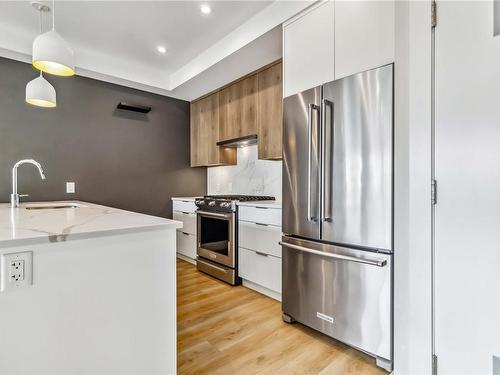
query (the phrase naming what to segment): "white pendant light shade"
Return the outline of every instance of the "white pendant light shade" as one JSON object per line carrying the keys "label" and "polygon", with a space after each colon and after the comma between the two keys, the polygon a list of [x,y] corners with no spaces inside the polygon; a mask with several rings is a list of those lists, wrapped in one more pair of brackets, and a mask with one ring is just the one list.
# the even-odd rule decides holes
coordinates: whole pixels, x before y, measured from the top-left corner
{"label": "white pendant light shade", "polygon": [[33,105],[41,107],[50,108],[56,107],[56,92],[53,86],[41,75],[27,83],[26,88],[26,102]]}
{"label": "white pendant light shade", "polygon": [[33,43],[32,63],[35,68],[46,73],[62,76],[71,76],[75,74],[74,63],[74,53],[73,51],[62,37],[53,29],[36,37]]}

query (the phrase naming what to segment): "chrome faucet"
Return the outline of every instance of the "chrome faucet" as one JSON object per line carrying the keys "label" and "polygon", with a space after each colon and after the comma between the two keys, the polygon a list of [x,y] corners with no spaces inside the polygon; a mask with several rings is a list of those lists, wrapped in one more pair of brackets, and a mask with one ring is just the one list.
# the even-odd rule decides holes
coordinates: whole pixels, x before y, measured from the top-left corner
{"label": "chrome faucet", "polygon": [[32,159],[24,159],[19,161],[13,166],[12,171],[12,193],[10,198],[11,202],[11,208],[15,208],[19,207],[19,198],[28,196],[28,194],[24,194],[18,195],[17,171],[19,166],[23,164],[32,164],[37,167],[41,177],[44,181],[45,177],[41,164],[36,161]]}

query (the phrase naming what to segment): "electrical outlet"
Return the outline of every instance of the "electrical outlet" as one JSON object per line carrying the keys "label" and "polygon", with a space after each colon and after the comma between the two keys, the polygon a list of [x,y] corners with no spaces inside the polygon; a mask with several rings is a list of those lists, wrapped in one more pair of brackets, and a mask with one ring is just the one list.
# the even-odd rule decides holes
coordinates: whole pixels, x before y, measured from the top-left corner
{"label": "electrical outlet", "polygon": [[14,260],[10,262],[10,273],[9,275],[11,282],[20,282],[24,281],[24,277],[25,273],[24,274],[25,263],[23,259],[17,259],[19,260]]}
{"label": "electrical outlet", "polygon": [[25,252],[3,254],[1,258],[1,290],[2,292],[8,289],[15,289],[26,286],[32,285],[32,266],[33,252],[29,251]]}
{"label": "electrical outlet", "polygon": [[66,193],[75,193],[75,182],[66,182]]}

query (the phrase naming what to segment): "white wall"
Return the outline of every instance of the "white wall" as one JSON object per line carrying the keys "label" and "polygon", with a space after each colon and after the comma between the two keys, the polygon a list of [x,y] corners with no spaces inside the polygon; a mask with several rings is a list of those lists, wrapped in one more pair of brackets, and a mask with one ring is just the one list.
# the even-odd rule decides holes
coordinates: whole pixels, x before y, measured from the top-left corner
{"label": "white wall", "polygon": [[447,1],[438,3],[438,25],[436,29],[436,175],[438,183],[438,199],[436,209],[436,311],[436,353],[438,357],[439,374],[455,375],[459,374],[492,375],[493,355],[500,356],[500,108],[500,37],[494,37],[493,5],[491,1]]}
{"label": "white wall", "polygon": [[431,374],[432,368],[432,234],[430,189],[431,185],[431,114],[431,12],[430,1],[396,1],[395,81],[395,204],[394,329],[394,374],[399,375]]}
{"label": "white wall", "polygon": [[6,290],[0,294],[0,374],[174,374],[176,370],[176,292],[175,229],[169,229],[88,239],[0,249],[0,253],[33,250],[33,285],[19,290]]}
{"label": "white wall", "polygon": [[260,195],[267,195],[274,196],[277,200],[281,201],[282,191],[282,161],[257,160],[258,150],[256,145],[237,149],[237,158],[238,164],[233,166],[207,167],[207,186],[208,194],[237,194]]}

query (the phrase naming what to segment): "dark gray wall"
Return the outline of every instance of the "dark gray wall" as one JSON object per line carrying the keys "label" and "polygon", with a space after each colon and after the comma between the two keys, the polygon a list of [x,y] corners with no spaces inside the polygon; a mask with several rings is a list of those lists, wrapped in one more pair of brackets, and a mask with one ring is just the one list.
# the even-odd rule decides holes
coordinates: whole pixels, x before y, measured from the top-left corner
{"label": "dark gray wall", "polygon": [[[188,102],[77,76],[68,78],[46,76],[57,90],[57,109],[42,109],[26,104],[24,99],[26,83],[37,76],[37,72],[28,64],[0,58],[0,202],[8,202],[11,188],[11,168],[14,163],[23,158],[33,158],[43,165],[47,179],[42,182],[34,166],[26,165],[19,168],[19,193],[30,193],[29,201],[77,199],[159,216],[171,217],[171,197],[204,194],[206,190],[206,168],[189,168],[189,106]],[[151,106],[152,110],[147,115],[117,110],[116,105],[121,101],[136,103]],[[65,181],[75,181],[77,194],[65,194]]]}

